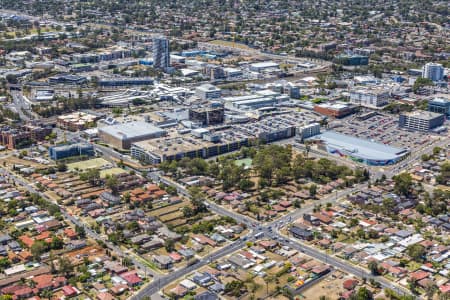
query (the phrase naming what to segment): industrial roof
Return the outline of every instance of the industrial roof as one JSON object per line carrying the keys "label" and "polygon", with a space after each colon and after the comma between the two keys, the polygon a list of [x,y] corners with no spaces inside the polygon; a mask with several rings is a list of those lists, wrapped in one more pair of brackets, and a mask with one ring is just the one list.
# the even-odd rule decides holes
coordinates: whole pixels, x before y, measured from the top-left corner
{"label": "industrial roof", "polygon": [[164,130],[149,123],[141,121],[135,121],[137,122],[132,122],[102,127],[98,129],[114,137],[122,140],[127,138],[131,138],[143,136],[148,135],[161,135],[165,133]]}
{"label": "industrial roof", "polygon": [[251,64],[251,67],[258,68],[274,68],[279,66],[279,64],[272,61],[265,61],[267,62],[263,62],[255,63]]}
{"label": "industrial roof", "polygon": [[325,142],[329,146],[340,149],[347,153],[347,154],[369,160],[390,160],[399,158],[407,153],[407,149],[398,148],[364,139],[357,138],[352,136],[342,134],[331,131],[327,131],[311,139],[319,139]]}

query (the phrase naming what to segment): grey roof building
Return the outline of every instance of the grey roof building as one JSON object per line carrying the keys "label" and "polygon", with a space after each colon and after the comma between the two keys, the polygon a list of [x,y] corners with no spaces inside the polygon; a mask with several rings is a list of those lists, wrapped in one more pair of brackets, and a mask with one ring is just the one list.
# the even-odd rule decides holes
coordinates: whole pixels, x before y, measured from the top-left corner
{"label": "grey roof building", "polygon": [[129,149],[132,143],[160,137],[166,134],[166,131],[149,123],[141,121],[135,121],[137,122],[132,122],[102,127],[99,128],[99,136],[101,140],[107,143],[112,145],[117,148],[124,149]]}

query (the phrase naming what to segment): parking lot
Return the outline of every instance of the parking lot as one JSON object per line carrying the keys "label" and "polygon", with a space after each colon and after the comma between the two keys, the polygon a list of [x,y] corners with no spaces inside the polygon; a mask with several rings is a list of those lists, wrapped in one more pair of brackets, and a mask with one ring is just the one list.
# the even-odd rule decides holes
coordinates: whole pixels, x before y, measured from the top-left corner
{"label": "parking lot", "polygon": [[340,124],[332,129],[335,131],[341,133],[382,143],[388,145],[401,148],[405,148],[413,151],[421,148],[433,140],[428,132],[414,132],[398,128],[398,117],[378,114],[365,120],[358,120],[356,116],[351,116],[347,118],[340,120]]}

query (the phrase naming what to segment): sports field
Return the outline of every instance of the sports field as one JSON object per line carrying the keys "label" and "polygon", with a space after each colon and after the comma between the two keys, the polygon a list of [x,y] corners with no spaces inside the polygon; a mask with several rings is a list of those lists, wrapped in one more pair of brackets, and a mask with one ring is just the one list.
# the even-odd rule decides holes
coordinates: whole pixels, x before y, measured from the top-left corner
{"label": "sports field", "polygon": [[68,164],[67,166],[70,171],[78,170],[82,171],[95,168],[100,168],[105,167],[109,165],[111,165],[111,163],[102,158],[94,158],[96,159],[92,159],[73,163]]}
{"label": "sports field", "polygon": [[112,168],[108,169],[102,170],[100,172],[100,176],[101,178],[105,178],[109,175],[116,175],[121,174],[127,172],[124,169],[120,168]]}

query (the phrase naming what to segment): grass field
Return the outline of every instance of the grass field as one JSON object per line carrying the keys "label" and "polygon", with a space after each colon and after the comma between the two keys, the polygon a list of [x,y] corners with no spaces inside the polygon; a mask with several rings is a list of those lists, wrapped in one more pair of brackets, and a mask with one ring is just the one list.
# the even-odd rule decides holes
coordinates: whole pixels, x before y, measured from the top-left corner
{"label": "grass field", "polygon": [[235,163],[237,166],[243,166],[248,168],[252,166],[252,159],[248,158],[244,158],[246,159],[236,160]]}
{"label": "grass field", "polygon": [[228,47],[237,48],[244,50],[251,50],[251,48],[246,45],[239,43],[237,43],[229,41],[217,40],[215,40],[210,42],[212,44],[224,46]]}
{"label": "grass field", "polygon": [[67,165],[69,170],[73,171],[77,169],[82,171],[94,168],[99,168],[104,167],[110,165],[110,163],[104,159],[102,158],[94,158],[96,159],[85,160],[87,161],[82,161],[74,163],[71,163]]}
{"label": "grass field", "polygon": [[116,175],[121,174],[127,172],[124,169],[120,168],[110,168],[112,169],[108,169],[102,170],[100,172],[100,177],[103,178],[107,177],[109,175]]}

